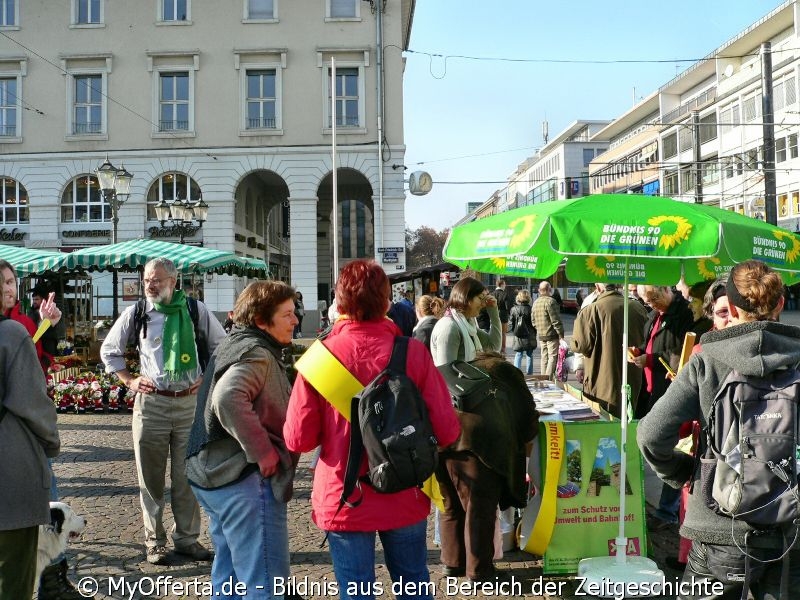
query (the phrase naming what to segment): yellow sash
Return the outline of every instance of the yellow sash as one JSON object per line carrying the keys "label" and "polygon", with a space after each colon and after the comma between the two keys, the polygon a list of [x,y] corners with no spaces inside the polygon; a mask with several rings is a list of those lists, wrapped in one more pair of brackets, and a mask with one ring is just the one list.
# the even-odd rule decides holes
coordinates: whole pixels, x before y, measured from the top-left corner
{"label": "yellow sash", "polygon": [[[300,359],[296,362],[295,367],[308,383],[338,411],[349,423],[352,398],[364,389],[364,385],[360,383],[328,349],[320,340],[316,340],[303,354]],[[423,485],[421,489],[440,510],[444,510],[443,499],[436,479],[433,475]]]}
{"label": "yellow sash", "polygon": [[555,525],[558,481],[564,456],[564,448],[565,444],[563,423],[555,421],[542,422],[545,432],[546,465],[544,483],[541,483],[541,473],[539,440],[535,440],[529,461],[528,472],[533,483],[537,486],[536,495],[529,500],[518,529],[519,546],[528,553],[543,556],[551,539]]}

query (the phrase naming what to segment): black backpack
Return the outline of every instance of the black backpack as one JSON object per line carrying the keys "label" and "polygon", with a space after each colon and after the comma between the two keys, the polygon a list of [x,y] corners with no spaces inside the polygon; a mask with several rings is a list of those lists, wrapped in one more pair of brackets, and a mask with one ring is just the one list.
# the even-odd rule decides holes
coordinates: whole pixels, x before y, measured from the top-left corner
{"label": "black backpack", "polygon": [[[525,311],[525,308],[520,308],[512,311],[512,317],[514,320],[514,324],[513,335],[518,338],[527,338],[531,337],[531,329],[534,327],[530,324],[531,316],[530,309]],[[517,305],[522,307],[525,305]]]}
{"label": "black backpack", "polygon": [[433,432],[426,405],[415,383],[406,375],[407,337],[396,337],[388,366],[371,381],[351,402],[351,434],[348,459],[340,505],[359,506],[361,498],[351,502],[349,498],[359,483],[358,473],[365,450],[370,471],[360,479],[382,493],[394,493],[408,488],[421,486],[434,472],[438,459],[437,440]]}
{"label": "black backpack", "polygon": [[[198,355],[198,362],[203,372],[205,372],[210,356],[207,340],[203,331],[199,326],[199,312],[197,299],[191,296],[186,296],[188,310],[193,324]],[[146,314],[146,301],[142,299],[137,301],[134,312],[133,321],[133,342],[138,352],[140,340],[147,337],[147,323],[150,319]]]}
{"label": "black backpack", "polygon": [[[797,543],[800,514],[800,496],[798,490],[797,460],[800,447],[798,440],[800,389],[800,370],[792,368],[773,373],[764,378],[745,376],[732,370],[723,381],[710,409],[703,439],[705,446],[700,454],[700,475],[701,495],[707,506],[719,514],[745,523],[757,530],[779,532],[784,541],[783,561],[788,561],[789,551]],[[746,562],[744,595],[749,587],[749,569]],[[747,559],[760,560],[743,549]]]}

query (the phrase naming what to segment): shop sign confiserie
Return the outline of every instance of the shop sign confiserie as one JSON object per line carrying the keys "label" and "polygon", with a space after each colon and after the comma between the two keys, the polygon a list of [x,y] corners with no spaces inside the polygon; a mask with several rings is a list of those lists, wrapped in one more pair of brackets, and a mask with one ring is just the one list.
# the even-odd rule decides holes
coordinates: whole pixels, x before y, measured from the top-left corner
{"label": "shop sign confiserie", "polygon": [[62,230],[61,235],[65,238],[98,237],[110,237],[111,233],[110,230],[102,229],[97,230]]}

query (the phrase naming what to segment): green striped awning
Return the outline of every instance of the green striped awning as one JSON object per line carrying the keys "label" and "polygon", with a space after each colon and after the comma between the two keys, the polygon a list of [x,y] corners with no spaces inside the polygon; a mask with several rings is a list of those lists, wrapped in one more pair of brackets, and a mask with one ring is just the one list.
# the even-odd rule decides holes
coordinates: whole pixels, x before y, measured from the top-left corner
{"label": "green striped awning", "polygon": [[68,253],[42,258],[25,264],[33,272],[51,271],[55,272],[116,270],[121,271],[135,271],[143,266],[151,259],[161,257],[169,259],[174,262],[179,272],[185,274],[212,272],[220,274],[255,276],[267,277],[267,267],[263,260],[240,257],[232,252],[208,248],[155,240],[136,239],[114,244],[88,247]]}
{"label": "green striped awning", "polygon": [[32,261],[44,260],[52,258],[55,259],[61,256],[61,252],[44,250],[32,248],[4,245],[0,245],[0,258],[5,260],[12,265],[19,276],[24,276],[37,271],[28,267]]}

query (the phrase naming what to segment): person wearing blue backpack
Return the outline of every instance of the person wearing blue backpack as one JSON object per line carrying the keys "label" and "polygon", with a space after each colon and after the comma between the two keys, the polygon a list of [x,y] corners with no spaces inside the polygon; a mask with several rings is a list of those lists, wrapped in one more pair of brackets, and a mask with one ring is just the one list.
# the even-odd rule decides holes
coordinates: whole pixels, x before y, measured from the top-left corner
{"label": "person wearing blue backpack", "polygon": [[[664,482],[675,488],[691,482],[685,517],[679,533],[692,541],[679,598],[747,598],[749,592],[755,600],[790,598],[788,590],[800,587],[800,548],[796,521],[798,514],[796,460],[797,428],[797,393],[800,388],[800,328],[776,322],[784,306],[783,285],[779,274],[762,262],[751,260],[733,267],[726,285],[730,321],[727,328],[702,335],[702,352],[691,357],[664,394],[638,425],[638,444],[645,459]],[[701,461],[676,449],[681,424],[697,420],[706,433],[700,448]],[[707,458],[720,443],[726,445],[727,463]],[[786,442],[786,456],[778,460],[773,454]],[[785,410],[773,410],[773,403],[777,397]],[[748,434],[757,431],[772,431],[765,436]],[[721,430],[716,426],[727,423],[734,428]]]}

